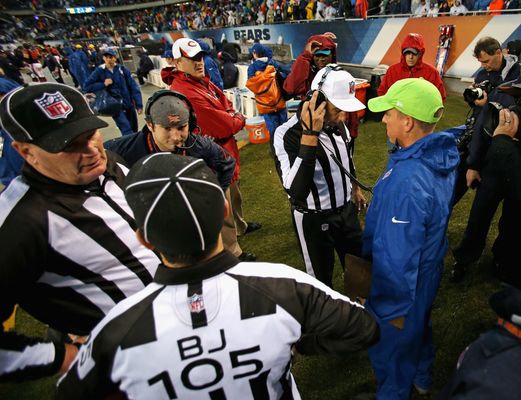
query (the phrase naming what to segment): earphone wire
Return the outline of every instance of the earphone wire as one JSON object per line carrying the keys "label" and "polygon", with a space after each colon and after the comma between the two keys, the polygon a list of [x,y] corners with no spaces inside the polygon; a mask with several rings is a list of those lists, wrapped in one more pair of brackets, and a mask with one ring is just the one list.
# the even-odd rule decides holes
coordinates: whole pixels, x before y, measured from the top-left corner
{"label": "earphone wire", "polygon": [[[351,172],[347,170],[331,149],[319,138],[318,139],[324,149],[328,151],[331,158],[337,165],[340,168],[341,172],[345,174],[350,180],[354,182],[362,189],[372,194],[373,192],[373,187],[367,186],[358,180]],[[348,156],[351,160],[350,152],[348,148]]]}

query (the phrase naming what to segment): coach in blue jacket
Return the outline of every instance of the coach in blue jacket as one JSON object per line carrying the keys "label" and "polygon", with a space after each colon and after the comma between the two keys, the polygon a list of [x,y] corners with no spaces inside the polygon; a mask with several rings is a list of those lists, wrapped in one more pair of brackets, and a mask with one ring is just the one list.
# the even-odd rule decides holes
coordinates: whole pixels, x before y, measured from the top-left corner
{"label": "coach in blue jacket", "polygon": [[115,95],[118,94],[123,98],[123,109],[117,116],[113,117],[116,124],[123,135],[128,135],[138,131],[138,126],[136,110],[141,115],[143,106],[141,93],[139,87],[132,77],[130,71],[124,66],[117,63],[116,53],[111,48],[103,51],[102,56],[105,63],[97,67],[85,82],[84,92],[99,92],[105,88]]}
{"label": "coach in blue jacket", "polygon": [[369,350],[370,359],[378,381],[377,400],[408,400],[413,386],[422,394],[428,391],[432,383],[432,369],[434,358],[430,312],[440,283],[444,257],[447,250],[446,230],[451,212],[455,178],[459,157],[454,138],[450,133],[432,133],[443,111],[443,102],[439,91],[434,85],[423,79],[408,78],[396,82],[385,95],[369,101],[369,109],[374,112],[385,112],[383,119],[389,139],[395,146],[385,172],[375,187],[372,201],[367,213],[363,244],[363,254],[373,260],[372,284],[366,306],[376,317],[381,329],[381,341]]}

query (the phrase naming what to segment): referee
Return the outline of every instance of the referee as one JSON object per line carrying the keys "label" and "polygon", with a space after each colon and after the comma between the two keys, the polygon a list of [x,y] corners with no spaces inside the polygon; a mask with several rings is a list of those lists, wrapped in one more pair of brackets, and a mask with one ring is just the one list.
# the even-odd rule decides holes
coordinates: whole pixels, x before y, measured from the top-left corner
{"label": "referee", "polygon": [[[79,336],[88,335],[94,326],[120,301],[142,289],[151,281],[157,267],[158,258],[153,252],[140,245],[135,236],[135,222],[123,194],[122,188],[127,168],[118,162],[113,154],[104,152],[100,130],[108,125],[92,113],[81,92],[62,84],[46,83],[20,87],[8,93],[0,103],[0,119],[2,127],[13,139],[12,145],[25,160],[20,176],[12,181],[0,197],[0,315],[2,323],[12,314],[14,305],[18,304],[31,315],[59,332]],[[65,371],[77,352],[76,346],[58,341],[51,343],[10,332],[0,332],[0,380],[32,379]]]}
{"label": "referee", "polygon": [[296,115],[276,130],[274,144],[278,171],[292,206],[292,218],[307,272],[332,288],[332,278],[334,263],[335,249],[343,266],[346,253],[360,256],[362,231],[357,216],[357,209],[361,210],[365,205],[365,199],[358,185],[351,181],[345,171],[349,171],[354,176],[354,169],[349,132],[345,125],[349,112],[355,112],[366,107],[355,96],[355,81],[351,75],[334,64],[329,64],[318,72],[313,81],[311,87],[313,94],[308,101],[303,102]]}
{"label": "referee", "polygon": [[372,316],[361,306],[302,272],[281,264],[242,262],[224,249],[220,232],[229,207],[215,176],[202,160],[165,153],[157,153],[137,162],[128,175],[125,195],[139,225],[138,236],[143,244],[160,252],[163,260],[151,284],[141,292],[117,305],[95,329],[68,372],[58,385],[58,399],[130,398],[135,399],[265,399],[300,398],[290,371],[293,345],[302,354],[331,354],[342,356],[373,344],[379,339],[379,331]]}

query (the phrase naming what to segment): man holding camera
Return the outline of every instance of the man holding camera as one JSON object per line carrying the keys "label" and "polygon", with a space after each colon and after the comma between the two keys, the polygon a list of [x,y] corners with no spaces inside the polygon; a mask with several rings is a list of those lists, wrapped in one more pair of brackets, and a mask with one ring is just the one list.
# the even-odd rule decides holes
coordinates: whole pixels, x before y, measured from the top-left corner
{"label": "man holding camera", "polygon": [[[468,187],[476,188],[482,180],[480,172],[490,145],[493,129],[484,129],[488,122],[487,115],[483,110],[488,108],[486,103],[493,102],[502,102],[502,95],[496,88],[504,82],[514,81],[520,77],[520,66],[517,62],[517,56],[503,54],[499,42],[491,37],[483,37],[477,43],[474,50],[474,55],[482,65],[475,79],[475,87],[464,92],[465,99],[473,108],[473,113],[467,122],[467,133],[472,136],[470,142],[460,144],[460,163],[455,187],[454,204],[456,204],[466,192]],[[451,280],[456,283],[463,279],[467,266],[480,256],[475,254],[479,246],[465,245],[467,233],[466,232],[462,242],[453,252],[455,260],[451,273]],[[479,203],[482,197],[476,195],[472,207],[483,210],[486,206]],[[479,224],[485,224],[485,220],[478,214]],[[468,231],[473,222],[469,216]],[[488,231],[489,221],[485,226]]]}
{"label": "man holding camera", "polygon": [[362,234],[356,211],[365,207],[365,199],[358,185],[351,180],[355,172],[350,150],[350,133],[345,125],[347,113],[358,111],[366,107],[355,96],[355,81],[351,75],[333,63],[319,71],[311,83],[312,95],[309,99],[303,102],[297,114],[275,131],[274,145],[278,171],[284,187],[290,198],[293,220],[307,272],[331,287],[334,263],[334,251],[336,250],[342,264],[347,253],[360,255]]}
{"label": "man holding camera", "polygon": [[519,116],[521,112],[521,79],[517,79],[519,83],[508,86],[499,86],[499,92],[496,96],[498,103],[490,103],[485,106],[483,113],[486,120],[485,130],[493,135],[480,172],[481,178],[470,213],[468,223],[462,239],[458,246],[453,250],[456,266],[464,273],[467,266],[479,258],[485,246],[490,224],[499,205],[503,200],[502,215],[499,222],[499,232],[492,249],[496,268],[500,279],[512,285],[521,287],[521,275],[518,267],[519,257],[517,248],[518,244],[518,231],[521,224],[521,155],[519,141]]}
{"label": "man holding camera", "polygon": [[480,62],[482,67],[478,72],[475,79],[474,90],[466,90],[463,95],[473,110],[470,123],[473,129],[472,138],[462,158],[458,171],[458,178],[456,184],[454,203],[455,205],[466,192],[468,187],[472,187],[476,185],[475,181],[480,181],[479,170],[491,138],[483,134],[479,117],[483,107],[489,100],[494,102],[494,97],[488,99],[493,90],[504,82],[510,82],[516,80],[520,75],[520,67],[515,56],[502,53],[501,45],[495,38],[485,37],[479,40],[474,49],[474,56]]}

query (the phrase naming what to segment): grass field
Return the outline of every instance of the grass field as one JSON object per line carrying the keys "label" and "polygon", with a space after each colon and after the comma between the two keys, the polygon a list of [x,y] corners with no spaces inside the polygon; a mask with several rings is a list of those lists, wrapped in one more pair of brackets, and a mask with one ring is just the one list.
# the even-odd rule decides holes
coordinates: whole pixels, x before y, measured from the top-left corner
{"label": "grass field", "polygon": [[[494,316],[488,305],[488,296],[496,290],[498,283],[490,266],[492,260],[490,248],[495,231],[495,221],[487,247],[478,265],[469,274],[465,281],[459,285],[452,284],[444,277],[433,311],[434,338],[437,351],[434,373],[434,394],[440,390],[450,377],[460,352],[482,332],[493,326]],[[259,260],[279,262],[304,269],[291,223],[289,203],[275,171],[268,144],[246,146],[241,151],[241,186],[244,199],[245,216],[249,219],[263,223],[263,229],[241,239],[242,249],[255,252]],[[302,357],[297,359],[293,371],[303,398],[309,400],[315,399],[346,400],[361,392],[374,391],[376,383],[365,352],[361,352],[344,359],[321,357]],[[358,175],[362,182],[373,185],[382,172],[387,162],[386,138],[384,125],[377,122],[367,122],[360,125],[360,134],[357,140],[355,159]],[[0,384],[0,398],[5,400],[12,399],[52,399],[55,378],[40,381],[20,384]],[[455,246],[461,237],[465,227],[473,194],[469,192],[454,209],[448,232],[450,245]],[[438,126],[439,130],[463,123],[468,108],[459,95],[449,95],[446,104],[446,113]],[[44,335],[45,327],[20,311],[17,317],[17,329],[23,332],[38,335]],[[335,272],[334,286],[338,290],[342,290],[343,283],[339,262]],[[452,262],[452,257],[449,251],[445,263],[447,272]]]}

